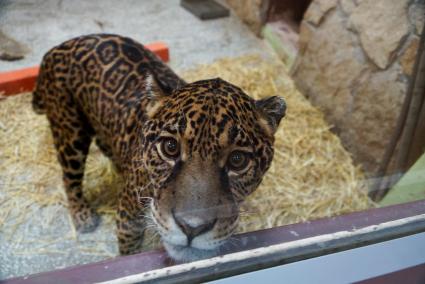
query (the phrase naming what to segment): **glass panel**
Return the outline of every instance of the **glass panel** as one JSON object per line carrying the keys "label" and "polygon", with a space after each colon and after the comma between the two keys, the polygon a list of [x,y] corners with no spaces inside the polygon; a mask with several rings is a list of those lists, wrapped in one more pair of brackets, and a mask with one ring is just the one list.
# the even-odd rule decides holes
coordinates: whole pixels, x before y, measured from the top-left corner
{"label": "glass panel", "polygon": [[[425,7],[421,1],[305,1],[220,1],[224,6],[208,1],[133,1],[94,1],[77,3],[73,1],[1,1],[0,9],[0,101],[0,280],[110,259],[117,256],[157,250],[145,256],[146,262],[173,265],[255,247],[270,245],[258,232],[245,239],[234,235],[425,199],[425,180],[424,131],[425,111],[423,35]],[[294,241],[313,235],[317,227],[311,225],[309,234],[289,229]],[[167,44],[151,44],[160,39]]]}

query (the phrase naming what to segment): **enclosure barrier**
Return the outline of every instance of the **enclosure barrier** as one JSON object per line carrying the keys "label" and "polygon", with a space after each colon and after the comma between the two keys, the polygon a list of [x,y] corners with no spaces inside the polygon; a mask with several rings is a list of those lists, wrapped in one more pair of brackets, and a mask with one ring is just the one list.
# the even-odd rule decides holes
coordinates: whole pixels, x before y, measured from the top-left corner
{"label": "enclosure barrier", "polygon": [[222,256],[190,263],[173,265],[163,250],[149,251],[134,255],[117,257],[100,262],[83,265],[6,280],[4,283],[14,284],[23,283],[96,283],[100,282],[113,283],[136,283],[161,281],[161,283],[197,283],[257,270],[359,247],[414,234],[425,231],[425,200],[363,211],[331,218],[327,218],[236,235],[238,246],[224,249]]}

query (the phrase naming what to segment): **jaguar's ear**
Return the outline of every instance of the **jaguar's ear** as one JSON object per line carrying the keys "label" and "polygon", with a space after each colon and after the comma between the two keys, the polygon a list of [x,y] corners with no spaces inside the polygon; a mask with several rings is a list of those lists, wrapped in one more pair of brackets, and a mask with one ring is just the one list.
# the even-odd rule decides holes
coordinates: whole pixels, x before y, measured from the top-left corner
{"label": "jaguar's ear", "polygon": [[160,87],[157,81],[153,75],[152,74],[148,74],[145,80],[144,94],[146,95],[148,99],[148,103],[146,106],[146,110],[145,112],[148,117],[151,118],[155,115],[163,103],[163,98],[165,95],[163,91]]}
{"label": "jaguar's ear", "polygon": [[264,127],[269,135],[273,135],[276,131],[282,118],[285,116],[286,108],[286,104],[283,98],[278,96],[274,96],[259,100],[255,102],[256,109],[260,116],[260,122]]}

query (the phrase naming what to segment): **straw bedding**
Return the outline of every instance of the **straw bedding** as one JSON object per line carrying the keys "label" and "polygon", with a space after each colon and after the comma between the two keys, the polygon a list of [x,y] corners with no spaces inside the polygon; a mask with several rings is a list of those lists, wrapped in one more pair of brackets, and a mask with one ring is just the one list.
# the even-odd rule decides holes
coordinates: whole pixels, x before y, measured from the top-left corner
{"label": "straw bedding", "polygon": [[[245,56],[240,58],[220,60],[212,64],[199,67],[183,74],[184,78],[190,81],[218,76],[239,86],[247,93],[255,98],[260,98],[272,95],[280,95],[284,97],[288,106],[287,113],[276,135],[274,162],[260,187],[247,201],[243,209],[239,232],[243,232],[336,215],[365,209],[374,206],[367,197],[363,173],[353,163],[349,153],[343,148],[338,137],[332,133],[321,112],[315,108],[296,90],[283,65],[263,60],[257,56]],[[46,118],[33,113],[30,105],[31,95],[27,93],[5,99],[0,101],[0,231],[3,238],[11,242],[23,241],[31,236],[16,237],[15,233],[20,226],[31,221],[34,215],[51,206],[66,207],[67,203],[61,182],[61,171],[56,159],[51,136]],[[90,151],[85,180],[85,189],[89,199],[103,216],[103,222],[110,226],[112,235],[114,209],[116,202],[117,190],[122,182],[113,169],[107,158],[93,145]],[[43,226],[48,226],[58,217],[53,214],[47,216]],[[69,225],[69,235],[76,239],[77,233]],[[151,243],[148,247],[156,246],[158,238],[150,237]],[[46,239],[37,239],[38,242],[55,242],[46,235]],[[95,245],[87,248],[88,253],[97,251]],[[49,253],[48,249],[37,253]]]}

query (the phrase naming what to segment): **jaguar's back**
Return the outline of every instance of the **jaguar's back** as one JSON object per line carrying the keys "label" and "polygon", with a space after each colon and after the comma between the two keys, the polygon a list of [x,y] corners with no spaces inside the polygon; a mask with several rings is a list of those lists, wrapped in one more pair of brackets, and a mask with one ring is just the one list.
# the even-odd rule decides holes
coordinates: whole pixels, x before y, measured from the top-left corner
{"label": "jaguar's back", "polygon": [[113,35],[99,34],[80,37],[67,41],[51,50],[44,56],[36,89],[33,95],[33,108],[39,113],[46,112],[50,120],[61,121],[59,111],[63,109],[62,105],[66,103],[69,107],[79,111],[90,124],[97,136],[108,137],[113,137],[127,126],[122,124],[124,118],[130,114],[139,116],[144,107],[139,104],[143,97],[143,93],[136,91],[142,89],[146,85],[148,76],[153,76],[161,89],[165,92],[169,92],[185,83],[154,54],[138,43],[129,38]]}

